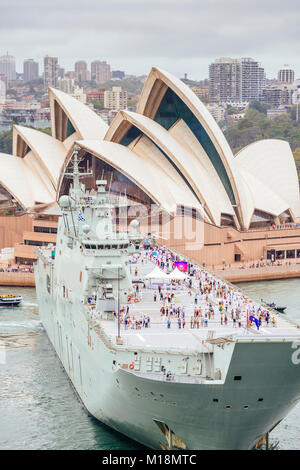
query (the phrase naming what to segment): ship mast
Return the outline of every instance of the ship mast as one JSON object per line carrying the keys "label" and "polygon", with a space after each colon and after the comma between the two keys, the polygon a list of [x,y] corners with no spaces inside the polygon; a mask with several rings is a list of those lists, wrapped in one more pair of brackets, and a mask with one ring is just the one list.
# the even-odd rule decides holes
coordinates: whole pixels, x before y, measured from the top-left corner
{"label": "ship mast", "polygon": [[79,168],[78,147],[75,142],[74,146],[72,158],[73,160],[73,171],[64,173],[66,174],[63,175],[70,178],[73,180],[72,185],[72,191],[70,191],[70,196],[74,198],[76,203],[79,203],[82,190],[80,183],[80,178],[84,177],[91,176],[93,175],[92,171],[86,172],[80,172]]}

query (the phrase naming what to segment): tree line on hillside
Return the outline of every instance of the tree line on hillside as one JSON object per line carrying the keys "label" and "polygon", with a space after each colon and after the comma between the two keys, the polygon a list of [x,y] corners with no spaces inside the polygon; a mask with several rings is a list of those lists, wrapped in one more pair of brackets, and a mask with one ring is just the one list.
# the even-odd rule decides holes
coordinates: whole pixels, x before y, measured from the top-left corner
{"label": "tree line on hillside", "polygon": [[[12,152],[12,128],[11,130],[4,132],[0,133],[0,153],[4,153],[11,154]],[[49,135],[51,135],[51,129],[50,127],[48,128],[40,129],[36,129],[36,130],[44,132],[48,134]]]}
{"label": "tree line on hillside", "polygon": [[300,119],[297,121],[297,113],[296,106],[293,106],[289,113],[280,115],[271,120],[266,116],[269,105],[265,103],[254,101],[249,106],[244,118],[239,120],[237,123],[226,129],[224,133],[234,153],[253,142],[265,139],[281,139],[289,142],[293,152],[300,149]]}
{"label": "tree line on hillside", "polygon": [[[273,138],[288,141],[293,152],[299,175],[300,177],[300,109],[299,112],[299,119],[298,121],[297,107],[293,106],[289,114],[282,114],[271,120],[267,118],[267,111],[270,106],[270,104],[253,101],[250,104],[244,118],[239,120],[238,122],[225,130],[225,135],[234,153],[236,153],[244,147],[258,140]],[[0,133],[0,152],[8,153],[12,153],[12,130],[6,132]],[[51,135],[51,128],[38,129]]]}

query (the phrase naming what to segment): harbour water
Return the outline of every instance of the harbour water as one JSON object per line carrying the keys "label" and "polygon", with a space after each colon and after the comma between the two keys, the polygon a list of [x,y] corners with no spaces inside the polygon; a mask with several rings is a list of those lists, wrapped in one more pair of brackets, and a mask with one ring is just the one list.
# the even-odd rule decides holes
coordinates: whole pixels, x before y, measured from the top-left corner
{"label": "harbour water", "polygon": [[[0,313],[0,344],[6,348],[0,350],[0,449],[110,449],[131,450],[143,448],[136,443],[111,430],[85,413],[44,331],[39,318],[34,288],[8,288],[11,293],[20,293],[23,297],[23,305],[17,308],[1,308]],[[300,322],[300,278],[275,281],[264,281],[238,284],[242,289],[252,297],[287,306],[286,315]],[[300,449],[300,403],[290,414],[271,434],[271,443],[279,442],[279,449]],[[8,289],[1,286],[0,293],[6,293]]]}

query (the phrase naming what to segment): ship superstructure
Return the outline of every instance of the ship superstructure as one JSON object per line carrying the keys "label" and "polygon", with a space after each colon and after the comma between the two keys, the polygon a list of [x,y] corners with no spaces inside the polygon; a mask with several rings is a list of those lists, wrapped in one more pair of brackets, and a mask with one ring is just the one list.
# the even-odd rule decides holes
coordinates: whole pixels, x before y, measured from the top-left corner
{"label": "ship superstructure", "polygon": [[[134,223],[131,235],[115,232],[112,221],[112,207],[105,192],[106,180],[97,181],[97,194],[88,193],[80,182],[77,154],[75,150],[73,161],[72,184],[69,195],[62,196],[59,201],[62,213],[59,221],[56,247],[39,248],[35,274],[40,315],[46,331],[65,369],[86,409],[99,420],[150,448],[179,449],[251,449],[268,432],[281,421],[300,399],[300,335],[297,327],[278,315],[276,328],[262,328],[258,331],[222,327],[178,330],[174,326],[169,330],[157,313],[157,305],[153,300],[153,293],[145,288],[138,302],[130,305],[131,315],[137,320],[151,317],[151,324],[143,330],[138,320],[126,329],[120,321],[120,305],[126,306],[129,299],[135,297],[130,268],[129,257],[139,246],[140,236]],[[152,261],[144,259],[137,264],[141,278],[153,269]],[[187,289],[175,295],[189,310],[191,301]]]}

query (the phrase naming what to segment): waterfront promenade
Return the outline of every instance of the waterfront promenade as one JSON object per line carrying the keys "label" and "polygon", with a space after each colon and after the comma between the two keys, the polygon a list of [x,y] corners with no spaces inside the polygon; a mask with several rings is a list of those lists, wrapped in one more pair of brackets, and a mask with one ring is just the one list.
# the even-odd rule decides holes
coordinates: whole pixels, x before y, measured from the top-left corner
{"label": "waterfront promenade", "polygon": [[[217,276],[232,283],[238,282],[282,279],[291,278],[300,278],[300,262],[292,262],[287,265],[285,261],[278,265],[277,264],[257,267],[249,267],[249,264],[245,267],[240,263],[222,268],[221,266],[215,267],[208,267],[209,270]],[[3,271],[5,272],[0,272],[0,286],[15,286],[34,287],[35,285],[34,273],[21,271],[15,272]]]}
{"label": "waterfront promenade", "polygon": [[6,272],[0,272],[0,285],[3,286],[14,286],[31,287],[35,287],[35,283],[34,274],[30,272],[21,272],[23,271],[15,272],[8,272],[4,271]]}
{"label": "waterfront promenade", "polygon": [[239,265],[235,265],[228,267],[217,267],[211,270],[214,274],[230,282],[254,281],[265,280],[270,280],[291,278],[295,278],[300,277],[300,262],[293,262],[289,263],[283,262],[279,265],[275,264],[274,265],[260,266],[256,267],[256,263],[251,269],[248,264],[246,267]]}

